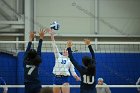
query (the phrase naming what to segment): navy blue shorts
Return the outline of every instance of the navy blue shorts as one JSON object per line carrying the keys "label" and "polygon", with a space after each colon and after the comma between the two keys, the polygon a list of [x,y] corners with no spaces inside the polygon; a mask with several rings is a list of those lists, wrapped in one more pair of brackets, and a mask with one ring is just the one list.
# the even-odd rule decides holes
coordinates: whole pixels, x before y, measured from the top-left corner
{"label": "navy blue shorts", "polygon": [[96,93],[96,88],[92,88],[94,89],[82,89],[81,88],[80,93]]}
{"label": "navy blue shorts", "polygon": [[41,88],[41,84],[25,84],[25,92],[23,93],[39,93],[42,87]]}
{"label": "navy blue shorts", "polygon": [[65,76],[61,77],[54,76],[54,84],[57,85],[63,85],[65,83],[69,82],[69,76]]}
{"label": "navy blue shorts", "polygon": [[94,85],[89,86],[91,85],[88,86],[82,87],[80,87],[80,93],[96,93],[96,83],[94,81]]}

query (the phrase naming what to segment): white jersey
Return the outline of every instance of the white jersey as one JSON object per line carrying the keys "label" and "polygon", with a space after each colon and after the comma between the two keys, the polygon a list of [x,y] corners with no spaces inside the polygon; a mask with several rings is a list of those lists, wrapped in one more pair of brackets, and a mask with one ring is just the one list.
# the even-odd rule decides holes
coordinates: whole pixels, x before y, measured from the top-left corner
{"label": "white jersey", "polygon": [[74,75],[76,74],[75,71],[74,67],[69,58],[62,55],[58,55],[60,56],[56,59],[54,68],[53,69],[53,74],[58,75],[70,76],[70,75],[69,68],[71,72],[73,76]]}
{"label": "white jersey", "polygon": [[[52,42],[52,43],[54,51],[55,57],[55,65],[53,69],[53,74],[55,75],[59,75],[70,76],[70,73],[71,72],[71,73],[73,76],[77,75],[75,71],[74,67],[69,58],[60,54],[58,49],[56,45],[55,46],[55,41]],[[69,72],[69,69],[71,71]]]}

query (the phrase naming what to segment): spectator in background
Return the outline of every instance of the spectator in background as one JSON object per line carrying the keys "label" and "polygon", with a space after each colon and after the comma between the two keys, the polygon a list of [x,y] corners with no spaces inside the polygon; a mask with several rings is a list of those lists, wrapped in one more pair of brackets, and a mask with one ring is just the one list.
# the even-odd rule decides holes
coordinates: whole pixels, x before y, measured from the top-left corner
{"label": "spectator in background", "polygon": [[[97,87],[96,89],[97,93],[111,93],[110,89],[108,88],[110,87]],[[103,78],[98,78],[98,84],[96,85],[107,85],[106,82],[105,84]]]}
{"label": "spectator in background", "polygon": [[[6,85],[6,83],[2,77],[0,77],[0,85]],[[3,93],[7,93],[8,92],[8,88],[6,87],[3,88]]]}
{"label": "spectator in background", "polygon": [[[136,85],[140,85],[140,77],[139,77],[136,83]],[[138,92],[139,93],[140,93],[140,87],[137,88]]]}

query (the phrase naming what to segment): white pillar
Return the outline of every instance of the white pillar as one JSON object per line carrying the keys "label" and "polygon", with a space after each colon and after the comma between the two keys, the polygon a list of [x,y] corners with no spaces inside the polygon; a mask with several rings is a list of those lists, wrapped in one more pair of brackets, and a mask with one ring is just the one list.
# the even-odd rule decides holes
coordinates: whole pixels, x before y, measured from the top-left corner
{"label": "white pillar", "polygon": [[[33,7],[34,9],[34,2],[33,1],[35,0],[25,0],[24,3],[25,7],[24,5],[25,9],[24,10],[25,17],[24,21],[25,19],[25,26],[24,39],[25,41],[29,41],[29,35],[30,31],[31,31],[35,30],[32,28],[34,28],[33,23],[34,25],[34,20],[33,15],[34,13],[33,9],[34,11]],[[26,45],[27,45],[27,44],[26,43]],[[25,47],[26,47],[26,46],[25,45]]]}
{"label": "white pillar", "polygon": [[98,38],[95,38],[95,49],[97,52],[98,48]]}
{"label": "white pillar", "polygon": [[[16,45],[16,51],[18,54],[19,47],[19,43],[17,42]],[[17,40],[15,41],[19,41],[19,37],[17,35],[16,39]]]}
{"label": "white pillar", "polygon": [[95,30],[94,34],[99,34],[99,0],[95,0],[95,6],[94,4],[95,8],[94,6],[95,9],[95,13],[94,11],[95,15],[95,29],[93,30]]}
{"label": "white pillar", "polygon": [[[94,20],[95,24],[94,34],[99,34],[99,0],[95,0],[95,6],[94,4],[95,8],[95,13],[94,11],[95,15],[95,22]],[[95,48],[96,52],[98,48],[97,42],[98,44],[98,38],[95,38]]]}

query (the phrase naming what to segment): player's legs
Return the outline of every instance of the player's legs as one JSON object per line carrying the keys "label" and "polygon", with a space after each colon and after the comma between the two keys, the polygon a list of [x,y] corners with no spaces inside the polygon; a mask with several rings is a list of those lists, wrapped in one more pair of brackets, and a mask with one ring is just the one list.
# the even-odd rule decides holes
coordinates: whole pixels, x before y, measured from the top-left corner
{"label": "player's legs", "polygon": [[[55,75],[54,79],[54,83],[53,81],[54,85],[61,85],[61,78],[60,77],[56,77]],[[53,93],[61,93],[61,88],[59,87],[53,87]]]}
{"label": "player's legs", "polygon": [[[69,82],[69,77],[68,76],[64,76],[60,77],[62,76],[58,77],[58,76],[54,78],[54,85],[69,85],[68,80]],[[61,87],[63,88],[58,87],[54,87],[53,89],[53,93],[61,93],[62,90],[62,93],[70,93],[70,88],[68,87]]]}
{"label": "player's legs", "polygon": [[[62,87],[62,93],[70,93],[70,88],[68,87]],[[62,85],[68,86],[69,85],[68,81],[67,83],[65,83]]]}
{"label": "player's legs", "polygon": [[53,89],[50,87],[44,87],[46,88],[42,88],[40,92],[41,93],[53,93]]}
{"label": "player's legs", "polygon": [[25,88],[25,92],[23,93],[31,93],[30,89],[29,88]]}
{"label": "player's legs", "polygon": [[40,93],[41,87],[41,85],[36,85],[32,90],[32,92],[30,93]]}
{"label": "player's legs", "polygon": [[25,92],[23,93],[39,93],[41,89],[41,84],[38,84],[35,83],[31,84],[25,84]]}
{"label": "player's legs", "polygon": [[31,93],[31,87],[30,89],[31,85],[26,83],[25,85],[25,89],[24,93]]}
{"label": "player's legs", "polygon": [[61,88],[59,87],[53,87],[53,93],[61,93]]}

